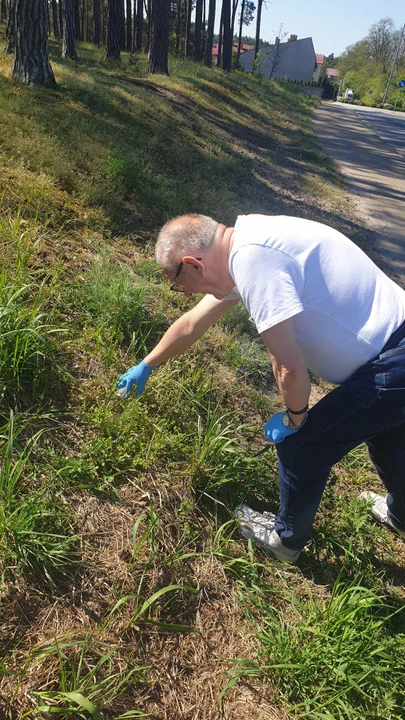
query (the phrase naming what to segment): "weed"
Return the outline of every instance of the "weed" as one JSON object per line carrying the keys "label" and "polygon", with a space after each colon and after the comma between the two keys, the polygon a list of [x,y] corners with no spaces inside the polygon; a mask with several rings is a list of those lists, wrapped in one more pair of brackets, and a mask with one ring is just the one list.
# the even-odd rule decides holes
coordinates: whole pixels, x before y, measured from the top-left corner
{"label": "weed", "polygon": [[34,577],[46,577],[53,585],[59,577],[69,573],[74,565],[78,563],[80,558],[77,550],[78,538],[73,529],[73,523],[67,508],[62,507],[57,497],[50,498],[44,489],[32,489],[32,477],[30,491],[26,486],[27,475],[36,473],[30,457],[44,432],[40,430],[20,447],[18,437],[26,429],[23,424],[16,428],[14,413],[11,412],[8,425],[2,429],[0,437],[0,552],[4,565],[16,565],[22,572],[27,572]]}
{"label": "weed", "polygon": [[236,335],[241,335],[244,337],[248,336],[253,339],[257,339],[257,330],[255,324],[251,321],[247,310],[240,301],[237,305],[236,305],[221,318],[220,322],[222,326],[231,330],[234,330]]}
{"label": "weed", "polygon": [[284,612],[269,604],[265,593],[254,586],[250,594],[254,601],[255,616],[261,626],[257,636],[262,645],[261,663],[237,662],[231,673],[235,681],[244,675],[275,678],[282,695],[288,700],[288,710],[293,716],[310,720],[362,720],[366,717],[381,718],[402,718],[401,686],[405,647],[405,635],[396,633],[393,621],[397,614],[403,612],[387,605],[383,597],[371,589],[364,586],[362,576],[358,576],[350,585],[338,578],[330,598],[320,603],[311,597],[302,599],[290,594],[289,619],[286,619]]}
{"label": "weed", "polygon": [[13,271],[15,277],[10,278],[4,268],[0,275],[0,325],[0,402],[4,405],[26,408],[55,394],[65,371],[58,357],[58,345],[56,337],[67,332],[66,328],[52,322],[52,296],[58,281],[59,271],[47,273],[38,286],[31,277],[25,281],[21,278],[27,261],[27,255],[21,255],[21,246],[17,246],[17,263]]}
{"label": "weed", "polygon": [[[132,684],[144,681],[146,668],[134,662],[129,654],[125,656],[119,646],[103,641],[93,633],[80,640],[72,640],[67,637],[57,639],[50,645],[32,650],[27,660],[27,666],[32,668],[39,664],[48,664],[54,659],[57,663],[57,678],[51,683],[59,688],[55,690],[31,691],[37,703],[33,711],[24,717],[34,716],[40,713],[57,713],[65,718],[87,719],[90,715],[96,720],[103,720],[102,710],[117,707],[120,698]],[[138,709],[132,708],[121,714],[114,714],[116,720],[127,718],[151,717]]]}
{"label": "weed", "polygon": [[264,349],[261,341],[253,340],[243,335],[240,339],[235,339],[225,354],[225,360],[237,373],[246,382],[251,383],[262,388],[274,386],[274,379],[271,367],[267,353]]}
{"label": "weed", "polygon": [[147,348],[156,338],[159,327],[159,321],[157,313],[153,313],[147,301],[146,288],[128,268],[115,266],[110,255],[106,250],[97,257],[91,270],[77,285],[76,290],[79,302],[83,303],[84,308],[93,322],[95,334],[102,346],[111,350],[114,346],[124,343],[128,346],[128,352],[143,357],[147,352]]}

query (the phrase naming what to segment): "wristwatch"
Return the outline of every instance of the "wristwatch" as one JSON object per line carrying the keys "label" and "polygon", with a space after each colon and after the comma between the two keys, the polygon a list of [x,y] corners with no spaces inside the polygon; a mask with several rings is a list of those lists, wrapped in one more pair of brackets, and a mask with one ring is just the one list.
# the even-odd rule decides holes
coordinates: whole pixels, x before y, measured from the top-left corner
{"label": "wristwatch", "polygon": [[308,415],[308,413],[306,410],[305,416],[302,422],[298,425],[293,422],[289,414],[288,408],[284,413],[283,412],[282,419],[283,425],[287,428],[292,430],[296,429],[300,429],[305,423],[307,419]]}

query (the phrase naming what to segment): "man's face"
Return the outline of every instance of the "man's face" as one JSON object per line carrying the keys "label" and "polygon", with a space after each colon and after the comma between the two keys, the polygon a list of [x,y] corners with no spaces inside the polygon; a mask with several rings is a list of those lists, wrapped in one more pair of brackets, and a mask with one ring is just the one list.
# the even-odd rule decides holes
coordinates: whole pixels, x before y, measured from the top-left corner
{"label": "man's face", "polygon": [[177,292],[181,292],[188,297],[194,294],[212,294],[220,300],[228,293],[222,291],[215,275],[206,268],[203,258],[187,256],[182,259],[177,268],[173,277],[166,273],[171,281],[171,289]]}

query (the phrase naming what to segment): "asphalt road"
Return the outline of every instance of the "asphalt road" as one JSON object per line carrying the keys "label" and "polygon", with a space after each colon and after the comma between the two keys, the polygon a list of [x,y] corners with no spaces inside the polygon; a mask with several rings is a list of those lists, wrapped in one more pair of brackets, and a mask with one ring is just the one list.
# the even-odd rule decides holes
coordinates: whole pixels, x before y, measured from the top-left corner
{"label": "asphalt road", "polygon": [[314,131],[322,147],[337,163],[348,188],[354,196],[356,203],[356,215],[373,231],[375,250],[381,254],[385,265],[401,285],[405,287],[405,113],[394,113],[387,111],[364,108],[337,103],[323,102],[315,114],[314,123]]}
{"label": "asphalt road", "polygon": [[379,138],[389,144],[393,150],[405,157],[405,113],[395,113],[373,108],[360,108],[355,112],[359,119],[366,124],[368,128],[376,133]]}

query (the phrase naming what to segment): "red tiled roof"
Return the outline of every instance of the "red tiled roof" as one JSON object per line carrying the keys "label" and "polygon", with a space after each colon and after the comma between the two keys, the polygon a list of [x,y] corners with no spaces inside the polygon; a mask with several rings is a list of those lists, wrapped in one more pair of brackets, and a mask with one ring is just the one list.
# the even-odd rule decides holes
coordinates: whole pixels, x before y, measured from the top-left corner
{"label": "red tiled roof", "polygon": [[324,61],[324,55],[322,54],[316,54],[316,60],[317,64],[322,64]]}
{"label": "red tiled roof", "polygon": [[[254,45],[241,44],[241,54],[250,50],[254,49]],[[212,54],[215,58],[218,54],[218,44],[214,44],[212,50]],[[238,43],[234,41],[233,46],[233,52],[237,52],[238,47]]]}

